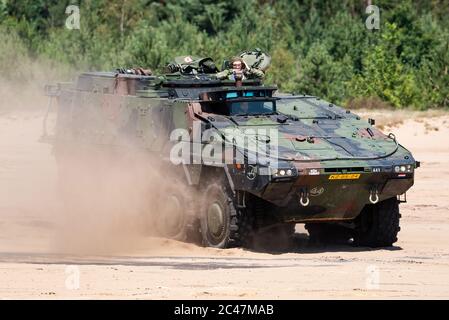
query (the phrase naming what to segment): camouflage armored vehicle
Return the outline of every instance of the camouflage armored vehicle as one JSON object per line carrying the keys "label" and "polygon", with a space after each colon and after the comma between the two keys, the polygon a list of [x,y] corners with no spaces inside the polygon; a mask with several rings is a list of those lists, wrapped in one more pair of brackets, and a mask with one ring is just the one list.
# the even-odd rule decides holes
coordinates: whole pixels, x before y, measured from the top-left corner
{"label": "camouflage armored vehicle", "polygon": [[[405,201],[405,193],[413,184],[415,170],[419,165],[408,150],[400,145],[393,134],[386,135],[374,126],[374,120],[367,121],[347,110],[313,96],[277,93],[277,87],[264,85],[259,79],[246,79],[239,83],[228,80],[216,80],[212,73],[192,72],[192,68],[179,67],[175,73],[158,76],[137,75],[114,72],[81,73],[76,82],[49,87],[49,93],[57,102],[57,116],[56,133],[52,140],[57,158],[69,141],[81,145],[114,149],[119,155],[129,142],[160,161],[163,170],[174,173],[172,188],[163,188],[161,194],[171,206],[169,215],[162,210],[157,214],[161,217],[156,224],[164,224],[164,235],[177,239],[185,239],[188,234],[200,234],[203,245],[220,248],[236,245],[250,245],[261,233],[268,232],[282,237],[294,234],[295,223],[305,223],[311,238],[320,241],[346,241],[353,238],[354,244],[373,247],[390,246],[397,241],[400,220],[399,203]],[[252,57],[252,65],[261,61]]]}

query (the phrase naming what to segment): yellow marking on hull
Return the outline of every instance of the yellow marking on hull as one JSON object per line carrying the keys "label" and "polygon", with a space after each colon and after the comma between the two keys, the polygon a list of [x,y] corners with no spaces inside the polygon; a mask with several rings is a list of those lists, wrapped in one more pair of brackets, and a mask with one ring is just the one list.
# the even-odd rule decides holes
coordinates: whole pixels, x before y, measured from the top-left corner
{"label": "yellow marking on hull", "polygon": [[329,176],[329,180],[355,180],[360,178],[360,174],[333,174]]}

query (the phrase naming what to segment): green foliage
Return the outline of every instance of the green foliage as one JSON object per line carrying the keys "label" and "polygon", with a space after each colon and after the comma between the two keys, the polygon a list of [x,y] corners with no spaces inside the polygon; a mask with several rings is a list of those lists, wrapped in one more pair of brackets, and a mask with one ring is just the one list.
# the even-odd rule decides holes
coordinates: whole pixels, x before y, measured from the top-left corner
{"label": "green foliage", "polygon": [[422,69],[420,73],[420,85],[423,90],[424,96],[428,103],[432,107],[449,107],[449,33],[445,33],[444,39],[440,39],[441,41],[439,45],[435,49],[435,55],[424,60]]}
{"label": "green foliage", "polygon": [[420,106],[420,94],[415,76],[411,69],[401,63],[400,59],[397,54],[401,41],[402,34],[395,24],[387,24],[381,34],[381,40],[377,45],[368,47],[362,62],[362,73],[354,77],[350,84],[353,96],[372,97],[378,97],[394,106],[399,108],[405,106]]}
{"label": "green foliage", "polygon": [[[31,61],[35,59],[48,59],[52,64],[63,65],[81,70],[110,69],[122,66],[142,66],[160,70],[173,56],[190,54],[213,57],[218,64],[241,51],[258,47],[272,54],[272,65],[267,74],[266,83],[277,84],[282,91],[314,94],[337,103],[370,99],[400,108],[407,107],[424,108],[449,106],[448,78],[449,52],[449,27],[446,21],[449,14],[449,4],[443,0],[410,0],[398,1],[380,0],[375,3],[381,10],[380,30],[368,31],[365,26],[365,1],[356,0],[334,1],[303,0],[299,1],[277,0],[218,1],[214,0],[166,0],[162,1],[142,0],[63,0],[0,0],[0,68],[3,74],[24,69],[18,61]],[[80,5],[81,30],[69,30],[65,28],[65,8],[70,4]]]}
{"label": "green foliage", "polygon": [[334,102],[341,102],[345,95],[345,84],[349,77],[352,73],[351,66],[347,58],[339,61],[335,60],[323,43],[315,42],[310,48],[305,58],[301,60],[301,64],[299,72],[299,80],[297,83],[296,91],[301,92],[306,92],[313,95],[319,96],[323,96]]}
{"label": "green foliage", "polygon": [[29,61],[27,49],[20,38],[16,32],[5,27],[0,27],[0,44],[1,42],[0,51],[0,70],[2,70],[3,75],[6,79],[10,79],[13,77],[22,77],[26,76],[27,72],[27,66]]}

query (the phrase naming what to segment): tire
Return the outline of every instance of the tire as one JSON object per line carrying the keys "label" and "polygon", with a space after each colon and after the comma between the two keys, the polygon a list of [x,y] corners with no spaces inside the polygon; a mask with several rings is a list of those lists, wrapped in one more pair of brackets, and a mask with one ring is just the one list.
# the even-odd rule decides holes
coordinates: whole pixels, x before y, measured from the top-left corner
{"label": "tire", "polygon": [[399,203],[396,197],[394,197],[373,205],[367,205],[356,220],[356,226],[354,236],[354,243],[358,246],[366,246],[375,248],[380,247],[388,247],[393,245],[398,240],[397,235],[400,230],[399,222],[400,220]]}
{"label": "tire", "polygon": [[235,245],[241,246],[245,248],[250,248],[254,247],[255,235],[256,221],[255,217],[252,212],[251,212],[246,209],[243,209],[238,212],[237,227],[237,232],[235,233],[234,240]]}
{"label": "tire", "polygon": [[227,248],[237,241],[237,233],[238,228],[237,223],[237,212],[232,198],[228,189],[220,183],[212,183],[204,191],[201,203],[201,213],[200,221],[203,246],[218,248]]}
{"label": "tire", "polygon": [[309,234],[309,243],[321,245],[322,244],[347,244],[352,236],[351,230],[342,226],[336,224],[326,223],[306,223],[305,228]]}
{"label": "tire", "polygon": [[163,187],[160,194],[159,193],[158,202],[154,215],[151,220],[156,230],[157,235],[175,240],[184,241],[187,239],[187,234],[188,226],[193,216],[191,209],[191,197],[184,187],[185,185],[181,182],[175,182],[171,185]]}

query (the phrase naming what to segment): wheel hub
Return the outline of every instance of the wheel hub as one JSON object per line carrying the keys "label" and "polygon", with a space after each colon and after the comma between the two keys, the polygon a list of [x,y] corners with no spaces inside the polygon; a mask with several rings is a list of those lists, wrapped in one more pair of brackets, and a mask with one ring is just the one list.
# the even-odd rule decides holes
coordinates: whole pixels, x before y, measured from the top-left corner
{"label": "wheel hub", "polygon": [[224,229],[224,213],[222,207],[217,203],[213,203],[209,208],[207,214],[207,220],[208,228],[210,232],[215,238],[219,238],[222,234]]}

